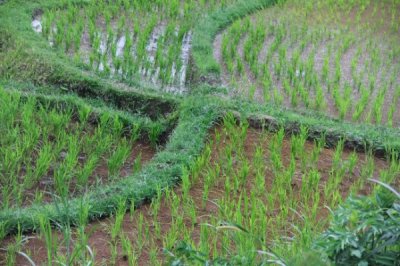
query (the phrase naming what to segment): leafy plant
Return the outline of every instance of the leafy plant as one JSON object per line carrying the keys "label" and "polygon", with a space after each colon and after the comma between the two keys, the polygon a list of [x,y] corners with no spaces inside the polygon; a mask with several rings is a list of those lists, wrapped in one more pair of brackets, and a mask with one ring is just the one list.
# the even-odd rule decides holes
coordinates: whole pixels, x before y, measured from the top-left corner
{"label": "leafy plant", "polygon": [[400,261],[400,197],[394,195],[393,193],[380,187],[374,197],[368,197],[364,196],[356,197],[351,197],[335,212],[333,220],[330,227],[315,243],[315,248],[323,252],[337,265],[398,265]]}

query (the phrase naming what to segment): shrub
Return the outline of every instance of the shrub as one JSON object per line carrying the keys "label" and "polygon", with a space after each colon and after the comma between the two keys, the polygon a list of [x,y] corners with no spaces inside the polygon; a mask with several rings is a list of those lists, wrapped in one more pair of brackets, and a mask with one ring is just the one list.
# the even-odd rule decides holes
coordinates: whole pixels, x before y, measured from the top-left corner
{"label": "shrub", "polygon": [[363,196],[355,197],[350,197],[335,213],[330,227],[315,243],[316,249],[324,253],[337,265],[400,265],[400,197],[396,194],[379,188],[374,196],[367,197]]}

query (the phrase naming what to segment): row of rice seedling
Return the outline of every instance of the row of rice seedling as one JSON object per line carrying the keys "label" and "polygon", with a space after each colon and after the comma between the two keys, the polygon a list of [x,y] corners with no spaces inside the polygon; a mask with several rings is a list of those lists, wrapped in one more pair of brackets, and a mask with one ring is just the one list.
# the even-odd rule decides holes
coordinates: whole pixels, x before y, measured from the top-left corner
{"label": "row of rice seedling", "polygon": [[[370,153],[362,154],[346,149],[342,140],[334,150],[326,149],[323,137],[312,142],[308,141],[308,131],[303,127],[298,135],[286,136],[283,128],[275,133],[250,129],[246,123],[238,126],[233,116],[227,115],[222,127],[216,129],[204,151],[183,175],[180,189],[158,189],[158,194],[149,205],[135,210],[135,203],[121,201],[112,219],[88,225],[84,215],[87,207],[82,206],[82,221],[77,229],[72,230],[66,225],[60,225],[61,232],[51,231],[48,220],[44,220],[38,234],[25,239],[20,235],[6,241],[9,246],[2,259],[7,262],[24,261],[22,253],[37,263],[46,263],[50,265],[56,261],[67,264],[85,264],[89,263],[113,265],[124,263],[131,265],[161,265],[168,261],[177,261],[179,252],[190,253],[192,259],[212,258],[217,259],[232,258],[231,263],[253,265],[261,262],[285,260],[308,249],[319,232],[326,228],[330,215],[329,208],[334,209],[347,195],[359,193],[368,194],[375,188],[367,182],[367,178],[377,178],[389,184],[396,180],[400,173],[400,164],[398,158],[394,156],[385,160],[376,159]],[[40,250],[47,250],[47,255],[40,255]],[[125,214],[127,207],[131,212]]]}
{"label": "row of rice seedling", "polygon": [[84,5],[73,4],[67,1],[64,9],[47,9],[41,16],[42,27],[41,31],[44,37],[48,39],[52,45],[59,47],[79,62],[83,62],[106,77],[115,76],[128,81],[144,78],[151,83],[168,87],[174,86],[182,90],[185,86],[191,40],[191,29],[198,18],[206,12],[225,6],[234,0],[202,1],[189,0],[185,1],[140,1],[134,0],[116,1],[94,0]]}
{"label": "row of rice seedling", "polygon": [[[400,68],[398,61],[400,56],[398,30],[400,24],[398,10],[400,3],[394,0],[382,1],[369,1],[359,0],[337,5],[331,1],[309,0],[305,1],[288,1],[271,9],[262,11],[251,17],[236,22],[223,33],[221,44],[216,46],[222,51],[220,61],[224,68],[223,79],[240,92],[245,88],[245,95],[260,102],[270,102],[288,107],[321,110],[337,118],[369,123],[384,124],[391,127],[399,125],[400,119],[395,111],[399,108]],[[345,19],[349,16],[355,18],[355,22]]]}
{"label": "row of rice seedling", "polygon": [[143,162],[149,160],[155,152],[155,145],[160,133],[159,126],[155,123],[153,129],[149,130],[147,141],[143,140],[141,124],[137,123],[128,129],[119,117],[104,113],[98,119],[94,118],[91,107],[87,106],[78,109],[66,106],[54,106],[49,103],[43,103],[32,97],[24,97],[19,93],[6,91],[0,88],[0,97],[1,107],[0,118],[2,122],[0,128],[1,137],[0,144],[0,182],[1,186],[0,197],[0,211],[32,204],[40,204],[61,198],[69,198],[83,193],[92,187],[111,182],[116,179],[130,175],[140,169]]}

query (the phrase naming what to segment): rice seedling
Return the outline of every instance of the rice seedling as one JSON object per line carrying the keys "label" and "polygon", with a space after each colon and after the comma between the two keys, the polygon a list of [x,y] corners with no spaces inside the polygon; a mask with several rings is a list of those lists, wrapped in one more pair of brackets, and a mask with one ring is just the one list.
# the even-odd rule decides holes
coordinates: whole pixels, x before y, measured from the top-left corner
{"label": "rice seedling", "polygon": [[115,214],[115,221],[111,228],[111,238],[112,242],[115,242],[117,238],[120,234],[123,220],[126,209],[126,202],[121,200],[118,205],[118,207]]}
{"label": "rice seedling", "polygon": [[53,234],[49,220],[45,217],[43,215],[40,220],[40,231],[43,239],[44,237],[46,244],[47,251],[46,249],[48,265],[52,265],[52,263],[56,256],[57,250],[57,242]]}
{"label": "rice seedling", "polygon": [[126,139],[122,139],[121,143],[118,145],[114,152],[109,159],[108,162],[109,176],[113,176],[118,173],[118,172],[123,165],[126,161],[130,153],[130,148],[128,143]]}
{"label": "rice seedling", "polygon": [[123,250],[127,259],[128,263],[129,266],[132,266],[137,265],[137,259],[135,255],[135,251],[132,245],[130,240],[126,237],[123,236],[122,239],[122,244]]}
{"label": "rice seedling", "polygon": [[161,133],[162,133],[162,125],[158,124],[155,124],[150,130],[149,135],[149,139],[151,144],[155,147],[159,138]]}

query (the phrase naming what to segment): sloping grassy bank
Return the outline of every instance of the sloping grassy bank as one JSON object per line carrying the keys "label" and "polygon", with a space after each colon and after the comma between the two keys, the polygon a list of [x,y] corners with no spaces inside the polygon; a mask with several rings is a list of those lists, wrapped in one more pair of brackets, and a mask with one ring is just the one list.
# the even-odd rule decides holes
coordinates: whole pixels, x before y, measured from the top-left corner
{"label": "sloping grassy bank", "polygon": [[296,112],[279,108],[273,105],[260,105],[241,100],[237,100],[232,103],[232,109],[241,113],[247,119],[253,127],[266,127],[273,131],[277,130],[280,127],[284,127],[287,132],[296,133],[300,132],[300,128],[304,127],[308,128],[310,138],[317,138],[325,136],[327,147],[335,147],[340,140],[344,140],[346,148],[354,149],[366,152],[372,150],[376,156],[382,157],[394,153],[400,155],[400,131],[399,129],[369,124],[354,124],[331,118],[317,112],[312,111]]}
{"label": "sloping grassy bank", "polygon": [[[91,124],[96,125],[100,122],[102,116],[117,117],[120,122],[121,122],[125,132],[129,133],[134,128],[140,128],[140,134],[141,138],[148,140],[153,128],[158,127],[159,129],[160,136],[168,136],[176,125],[178,118],[178,112],[176,111],[165,116],[161,116],[154,119],[145,115],[133,114],[126,112],[107,106],[103,101],[95,100],[88,101],[73,94],[61,95],[47,95],[42,93],[30,92],[22,92],[19,90],[5,89],[6,93],[15,94],[20,98],[21,104],[27,101],[31,98],[35,99],[39,108],[44,106],[48,109],[53,109],[61,111],[66,110],[73,110],[73,116],[78,119],[80,110],[87,110],[90,114],[88,120]],[[0,85],[0,93],[3,89]]]}
{"label": "sloping grassy bank", "polygon": [[[232,100],[217,98],[211,95],[207,96],[203,95],[204,102],[220,106],[223,111],[220,115],[219,120],[221,120],[228,112],[232,112],[237,120],[247,120],[252,128],[264,128],[270,131],[277,131],[282,127],[290,134],[296,134],[300,132],[300,128],[304,127],[308,129],[308,134],[310,139],[317,139],[321,137],[325,137],[327,147],[332,148],[336,146],[339,141],[344,140],[345,147],[362,152],[372,151],[377,157],[383,157],[394,154],[400,155],[400,129],[370,124],[355,124],[332,118],[316,111],[309,110],[305,110],[301,112],[280,108],[272,104],[261,105],[241,98]],[[193,98],[198,98],[200,95],[194,95]]]}

